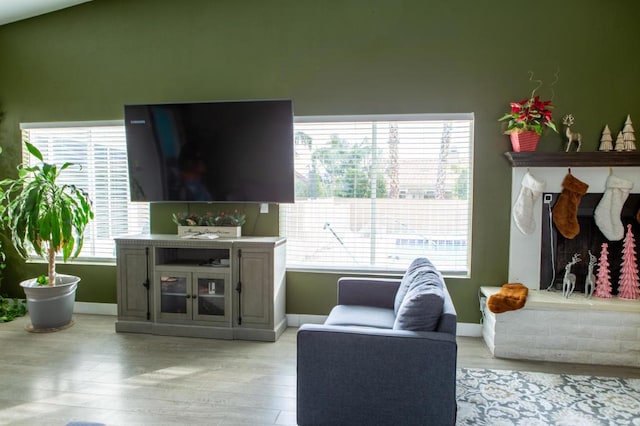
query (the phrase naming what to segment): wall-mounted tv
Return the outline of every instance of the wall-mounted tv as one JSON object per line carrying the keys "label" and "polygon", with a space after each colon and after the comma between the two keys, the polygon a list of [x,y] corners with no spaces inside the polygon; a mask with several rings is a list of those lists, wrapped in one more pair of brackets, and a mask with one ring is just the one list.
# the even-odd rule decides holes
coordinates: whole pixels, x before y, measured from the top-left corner
{"label": "wall-mounted tv", "polygon": [[162,202],[257,202],[294,203],[293,108],[291,100],[255,100],[251,101],[239,101],[130,105],[125,105],[124,110],[131,197],[132,201]]}

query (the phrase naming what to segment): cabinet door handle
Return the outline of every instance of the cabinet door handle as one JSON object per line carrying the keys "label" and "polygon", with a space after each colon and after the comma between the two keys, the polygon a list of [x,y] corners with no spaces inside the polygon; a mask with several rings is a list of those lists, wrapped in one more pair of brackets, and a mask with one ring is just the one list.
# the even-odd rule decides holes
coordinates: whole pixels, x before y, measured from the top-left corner
{"label": "cabinet door handle", "polygon": [[187,294],[186,295],[185,297],[188,299],[191,298],[191,295]]}
{"label": "cabinet door handle", "polygon": [[197,294],[193,294],[192,297],[194,299],[198,298],[197,297]]}

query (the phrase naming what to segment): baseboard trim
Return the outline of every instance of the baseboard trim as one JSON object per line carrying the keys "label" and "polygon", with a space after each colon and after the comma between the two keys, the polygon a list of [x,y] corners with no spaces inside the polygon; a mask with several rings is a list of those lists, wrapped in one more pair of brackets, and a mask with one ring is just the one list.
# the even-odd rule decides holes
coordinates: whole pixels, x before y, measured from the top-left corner
{"label": "baseboard trim", "polygon": [[323,324],[328,317],[325,315],[298,314],[286,314],[287,321],[288,327],[298,327],[303,324],[309,323],[310,324]]}
{"label": "baseboard trim", "polygon": [[470,337],[482,337],[482,325],[473,323],[457,323],[457,336]]}
{"label": "baseboard trim", "polygon": [[81,314],[108,315],[117,315],[117,304],[104,303],[84,302],[75,302],[74,307],[74,313]]}

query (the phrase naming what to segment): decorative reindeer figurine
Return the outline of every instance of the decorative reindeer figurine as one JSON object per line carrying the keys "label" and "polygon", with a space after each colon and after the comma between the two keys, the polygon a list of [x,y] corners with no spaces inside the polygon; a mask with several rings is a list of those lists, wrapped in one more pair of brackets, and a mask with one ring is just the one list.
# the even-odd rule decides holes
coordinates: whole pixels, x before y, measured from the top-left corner
{"label": "decorative reindeer figurine", "polygon": [[594,267],[598,259],[589,251],[588,251],[590,259],[588,266],[588,271],[587,275],[585,279],[585,287],[584,289],[585,297],[591,298],[593,294],[595,285],[595,276],[593,272]]}
{"label": "decorative reindeer figurine", "polygon": [[568,298],[573,293],[575,286],[576,279],[576,275],[571,272],[571,267],[581,261],[580,257],[581,256],[577,253],[573,255],[572,259],[565,267],[565,273],[563,279],[563,297]]}
{"label": "decorative reindeer figurine", "polygon": [[570,127],[574,124],[574,118],[572,114],[567,114],[563,119],[563,123],[566,127],[565,133],[568,140],[566,147],[565,152],[569,152],[573,141],[577,143],[576,152],[579,152],[581,148],[581,138],[582,138],[581,134],[576,132],[572,132]]}

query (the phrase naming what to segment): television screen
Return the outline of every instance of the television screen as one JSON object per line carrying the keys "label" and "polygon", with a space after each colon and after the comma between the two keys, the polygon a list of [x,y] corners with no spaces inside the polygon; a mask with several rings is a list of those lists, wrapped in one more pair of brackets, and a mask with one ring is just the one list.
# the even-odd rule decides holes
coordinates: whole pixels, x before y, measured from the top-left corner
{"label": "television screen", "polygon": [[132,201],[239,202],[259,202],[290,203],[294,201],[293,128],[293,109],[291,100],[261,100],[253,101],[209,102],[142,105],[125,105],[125,124],[131,195]]}

